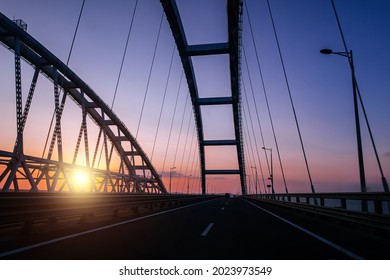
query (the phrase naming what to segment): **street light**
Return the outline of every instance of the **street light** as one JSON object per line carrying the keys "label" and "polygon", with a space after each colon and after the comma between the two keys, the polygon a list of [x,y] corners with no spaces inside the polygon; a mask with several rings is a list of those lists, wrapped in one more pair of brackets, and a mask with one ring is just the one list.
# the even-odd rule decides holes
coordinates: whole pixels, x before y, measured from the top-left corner
{"label": "street light", "polygon": [[193,175],[189,175],[187,187],[187,196],[189,193],[189,187],[190,189],[189,183],[190,179],[192,176]]}
{"label": "street light", "polygon": [[262,149],[271,151],[270,152],[270,157],[271,165],[270,176],[269,178],[271,182],[271,186],[272,194],[275,194],[274,188],[273,171],[273,167],[272,152],[272,148],[261,147],[263,148]]}
{"label": "street light", "polygon": [[250,167],[255,169],[256,182],[255,180],[255,191],[256,197],[258,193],[257,189],[258,190],[257,188],[258,184],[258,180],[257,167],[256,166],[252,166]]}
{"label": "street light", "polygon": [[[367,124],[368,130],[374,150],[377,162],[381,176],[383,187],[385,192],[390,192],[388,184],[383,172],[383,171],[378,154],[373,137],[364,107],[363,102],[362,102],[354,71],[353,59],[352,55],[352,51],[348,52],[333,52],[332,50],[328,49],[323,49],[319,51],[324,54],[337,54],[348,58],[352,74],[353,85],[354,89],[354,99],[356,98],[355,95],[359,95],[360,100],[364,116]],[[364,174],[364,170],[363,159],[361,155],[361,163],[360,160],[360,155],[359,157],[359,166],[360,170],[363,169],[363,175],[365,178]],[[357,104],[355,106],[355,118],[358,122],[360,118],[356,118],[356,114],[358,112],[356,108]],[[365,179],[364,181],[363,188],[361,189],[365,189]],[[360,148],[361,146],[361,141],[360,143]],[[360,151],[360,152],[362,156],[362,152]],[[359,142],[359,138],[358,136],[358,140]],[[358,141],[358,145],[359,147],[359,143]],[[359,130],[360,132],[360,127]]]}
{"label": "street light", "polygon": [[169,188],[169,192],[172,193],[171,190],[171,184],[172,174],[172,170],[176,168],[177,167],[171,167],[170,170],[170,175]]}
{"label": "street light", "polygon": [[[357,85],[354,67],[352,49],[348,52],[334,52],[330,49],[323,49],[319,51],[323,54],[334,54],[346,57],[348,58],[349,66],[350,64],[352,82],[353,92],[354,111],[355,117],[356,134],[357,142],[359,169],[360,178],[361,192],[366,192],[366,185],[364,165],[361,136],[360,125],[358,106],[357,93]],[[368,211],[367,201],[362,199],[362,211]],[[381,177],[384,178],[384,176]]]}
{"label": "street light", "polygon": [[357,145],[358,152],[359,170],[360,176],[361,192],[366,192],[366,185],[364,165],[362,147],[362,146],[359,115],[357,95],[356,80],[354,68],[352,50],[348,52],[334,52],[330,49],[323,49],[319,51],[323,54],[334,54],[342,56],[347,57],[350,65],[352,79],[353,95],[354,108],[355,120],[356,129]]}

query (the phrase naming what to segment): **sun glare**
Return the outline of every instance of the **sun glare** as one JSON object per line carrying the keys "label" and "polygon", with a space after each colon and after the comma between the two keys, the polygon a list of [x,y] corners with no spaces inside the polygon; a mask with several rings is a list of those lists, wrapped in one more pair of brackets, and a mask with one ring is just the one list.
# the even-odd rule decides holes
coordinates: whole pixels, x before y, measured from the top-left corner
{"label": "sun glare", "polygon": [[87,188],[89,184],[89,178],[88,173],[82,170],[75,170],[72,175],[72,179],[73,187],[78,191],[85,191]]}

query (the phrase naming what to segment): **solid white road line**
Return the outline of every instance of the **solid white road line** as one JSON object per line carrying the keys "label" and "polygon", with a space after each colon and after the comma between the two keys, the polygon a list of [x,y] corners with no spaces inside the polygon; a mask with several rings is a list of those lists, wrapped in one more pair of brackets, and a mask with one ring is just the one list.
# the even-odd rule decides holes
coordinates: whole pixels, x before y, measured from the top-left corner
{"label": "solid white road line", "polygon": [[92,233],[107,229],[141,220],[156,216],[175,211],[194,206],[211,201],[212,200],[207,200],[201,202],[172,209],[152,214],[120,222],[101,227],[69,235],[53,239],[23,247],[12,250],[6,252],[0,253],[0,258],[32,249],[64,240]]}
{"label": "solid white road line", "polygon": [[294,227],[319,240],[337,250],[345,254],[353,259],[360,260],[365,260],[361,256],[357,255],[342,247],[306,229],[284,218],[280,217],[280,216],[269,211],[253,203],[246,200],[243,200],[250,204],[273,216],[278,219]]}
{"label": "solid white road line", "polygon": [[207,236],[208,233],[214,224],[215,223],[210,223],[202,233],[202,234],[200,235],[204,237]]}

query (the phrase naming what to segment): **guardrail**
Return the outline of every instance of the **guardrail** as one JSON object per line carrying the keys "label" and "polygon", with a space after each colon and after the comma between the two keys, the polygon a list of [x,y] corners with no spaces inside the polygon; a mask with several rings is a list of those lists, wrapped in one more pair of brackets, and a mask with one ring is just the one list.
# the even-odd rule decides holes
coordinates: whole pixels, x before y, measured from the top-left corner
{"label": "guardrail", "polygon": [[[298,193],[293,194],[272,194],[250,195],[242,196],[243,198],[261,202],[306,214],[327,218],[334,221],[340,221],[344,224],[351,225],[369,230],[374,233],[384,235],[390,237],[390,194],[384,193],[318,193],[314,194]],[[367,203],[368,207],[368,211],[362,211],[362,203]]]}
{"label": "guardrail", "polygon": [[302,193],[280,194],[261,194],[256,196],[260,198],[291,202],[294,203],[301,203],[313,205],[317,205],[325,207],[345,209],[347,210],[362,211],[362,205],[367,203],[368,213],[385,214],[390,214],[390,193],[381,193],[377,192],[363,193],[356,193],[350,192],[348,193]]}
{"label": "guardrail", "polygon": [[51,193],[0,193],[0,229],[7,229],[11,227],[18,227],[22,233],[30,233],[34,225],[39,223],[54,224],[61,220],[72,219],[77,223],[84,223],[99,215],[108,218],[117,218],[140,214],[153,211],[176,207],[186,204],[195,203],[199,201],[219,197],[214,195],[191,195],[131,194],[95,194]]}

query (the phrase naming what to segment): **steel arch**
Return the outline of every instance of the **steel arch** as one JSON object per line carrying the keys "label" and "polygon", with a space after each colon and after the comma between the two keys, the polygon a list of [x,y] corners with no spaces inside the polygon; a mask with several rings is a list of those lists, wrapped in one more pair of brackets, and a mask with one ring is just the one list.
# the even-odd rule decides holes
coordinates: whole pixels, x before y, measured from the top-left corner
{"label": "steel arch", "polygon": [[[242,8],[242,0],[227,0],[228,32],[228,42],[217,43],[213,44],[188,45],[184,29],[175,0],[160,0],[163,7],[179,52],[185,73],[193,107],[198,136],[202,189],[202,193],[206,194],[206,174],[240,174],[241,189],[242,193],[246,195],[246,183],[241,116],[241,110],[240,69],[241,54],[240,50],[241,40]],[[195,74],[191,57],[196,56],[216,55],[217,54],[229,54],[231,89],[231,96],[222,97],[202,98],[199,97]],[[203,123],[200,106],[226,105],[224,104],[232,105],[235,134],[235,139],[213,140],[208,140],[204,139]],[[238,170],[206,170],[205,161],[205,146],[236,146],[238,162]]]}
{"label": "steel arch", "polygon": [[[94,178],[93,190],[97,192],[101,191],[120,192],[137,192],[166,193],[165,187],[159,175],[144,151],[125,125],[94,91],[69,68],[48,50],[18,25],[0,13],[0,42],[7,48],[15,53],[17,109],[17,137],[14,152],[0,151],[0,165],[7,166],[0,174],[0,181],[5,182],[1,190],[5,192],[10,190],[13,183],[15,192],[19,190],[16,173],[28,180],[32,191],[37,191],[40,182],[47,180],[47,191],[62,191],[67,187],[72,192],[72,185],[69,181],[69,173],[71,169],[77,167],[73,164],[63,162],[61,147],[61,128],[60,124],[61,118],[58,91],[62,88],[65,96],[69,96],[83,111],[83,118],[87,115],[98,125],[104,138],[108,138],[122,161],[119,172],[115,172],[86,167]],[[53,82],[56,101],[56,135],[58,146],[58,160],[34,157],[23,154],[23,126],[28,114],[28,102],[25,106],[25,111],[22,115],[20,76],[20,58],[22,58],[35,68],[35,74],[30,90],[32,98],[37,77],[40,72]],[[61,186],[55,186],[61,176],[63,181]],[[40,176],[34,176],[37,172]]]}

